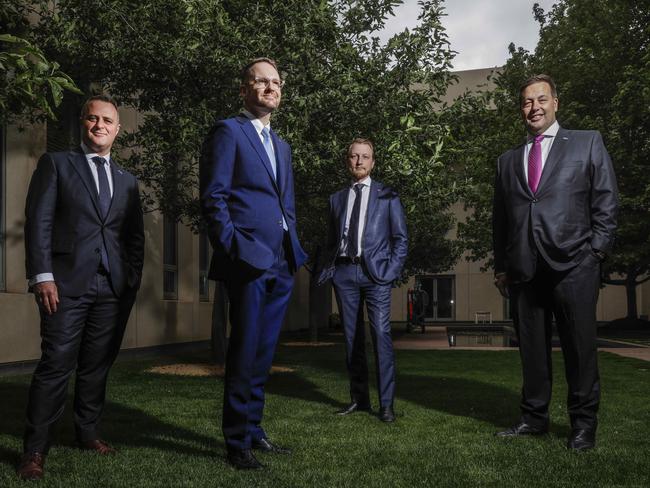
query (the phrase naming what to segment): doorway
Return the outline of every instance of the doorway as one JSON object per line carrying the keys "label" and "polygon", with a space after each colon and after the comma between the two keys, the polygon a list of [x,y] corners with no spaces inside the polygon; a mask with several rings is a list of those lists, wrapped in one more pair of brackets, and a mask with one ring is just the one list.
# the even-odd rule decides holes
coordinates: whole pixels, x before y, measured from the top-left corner
{"label": "doorway", "polygon": [[424,319],[428,322],[455,320],[455,277],[452,275],[434,275],[432,276],[422,276],[416,277],[416,282],[420,283],[423,290],[426,292],[429,299],[425,311]]}

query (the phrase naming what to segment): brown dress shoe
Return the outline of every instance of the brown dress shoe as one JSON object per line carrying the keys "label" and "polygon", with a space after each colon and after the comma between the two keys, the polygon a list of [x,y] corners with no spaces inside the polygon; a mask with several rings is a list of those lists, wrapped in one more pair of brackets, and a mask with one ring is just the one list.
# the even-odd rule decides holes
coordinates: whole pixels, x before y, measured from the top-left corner
{"label": "brown dress shoe", "polygon": [[99,439],[95,439],[88,441],[80,441],[79,444],[80,448],[84,450],[91,450],[96,452],[101,455],[108,455],[117,453],[118,451],[105,442]]}
{"label": "brown dress shoe", "polygon": [[38,452],[32,452],[30,453],[24,453],[16,470],[18,476],[23,480],[29,480],[33,481],[42,479],[44,475],[45,454]]}

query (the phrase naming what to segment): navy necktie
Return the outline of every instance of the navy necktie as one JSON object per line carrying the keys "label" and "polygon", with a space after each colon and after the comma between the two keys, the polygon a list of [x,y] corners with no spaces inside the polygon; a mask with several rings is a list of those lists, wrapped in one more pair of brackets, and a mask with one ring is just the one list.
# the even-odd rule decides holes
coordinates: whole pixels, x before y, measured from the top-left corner
{"label": "navy necktie", "polygon": [[99,185],[99,201],[102,219],[105,219],[108,213],[111,203],[111,196],[109,183],[105,168],[106,161],[103,157],[96,156],[91,159],[95,164],[97,168],[98,181]]}
{"label": "navy necktie", "polygon": [[347,245],[347,255],[350,257],[355,257],[359,255],[358,244],[358,235],[360,216],[361,203],[362,189],[360,184],[356,184],[352,187],[355,193],[355,199],[354,203],[348,228]]}
{"label": "navy necktie", "polygon": [[[106,161],[103,157],[96,156],[91,159],[95,164],[97,168],[98,181],[99,185],[99,205],[100,207],[102,220],[105,220],[111,205],[111,194],[108,179],[105,168]],[[110,271],[107,252],[104,241],[102,242],[101,253],[101,264],[108,273]]]}

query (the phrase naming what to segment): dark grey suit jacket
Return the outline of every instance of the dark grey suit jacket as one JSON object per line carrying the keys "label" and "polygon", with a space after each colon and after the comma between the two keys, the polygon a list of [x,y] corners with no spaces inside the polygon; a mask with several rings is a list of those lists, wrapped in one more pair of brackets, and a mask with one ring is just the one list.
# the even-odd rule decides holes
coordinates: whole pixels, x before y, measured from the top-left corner
{"label": "dark grey suit jacket", "polygon": [[97,272],[101,258],[100,253],[102,241],[106,247],[110,268],[110,278],[114,291],[118,296],[128,290],[136,290],[140,284],[144,253],[143,217],[136,178],[111,160],[111,171],[113,183],[113,196],[109,213],[103,221],[100,215],[99,199],[95,182],[83,151],[79,150],[44,154],[40,159],[31,180],[26,201],[25,243],[26,251],[26,273],[28,279],[43,273],[53,273],[59,294],[63,296],[80,296],[86,292]]}
{"label": "dark grey suit jacket", "polygon": [[533,194],[528,186],[523,167],[524,144],[501,155],[497,165],[493,206],[493,242],[496,273],[506,272],[511,281],[528,281],[535,276],[538,253],[554,270],[563,271],[576,267],[593,249],[609,253],[613,244],[618,207],[617,186],[611,160],[605,148],[600,133],[596,131],[577,131],[560,128],[546,160],[537,192]]}
{"label": "dark grey suit jacket", "polygon": [[[395,191],[372,179],[371,184],[364,230],[362,240],[362,255],[365,268],[370,278],[378,284],[390,284],[399,278],[406,259],[408,244],[406,222],[402,205]],[[321,283],[332,277],[334,270],[334,264],[344,232],[347,210],[349,186],[330,196],[329,210],[328,240],[325,254],[324,265],[317,282]]]}

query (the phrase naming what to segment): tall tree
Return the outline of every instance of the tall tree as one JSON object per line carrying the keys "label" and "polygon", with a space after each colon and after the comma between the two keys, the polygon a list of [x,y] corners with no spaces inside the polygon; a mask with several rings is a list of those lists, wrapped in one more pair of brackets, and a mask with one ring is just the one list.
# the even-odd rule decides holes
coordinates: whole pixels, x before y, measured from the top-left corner
{"label": "tall tree", "polygon": [[650,8],[650,1],[614,0],[560,0],[547,14],[536,4],[532,11],[540,27],[540,40],[533,54],[510,46],[511,57],[496,79],[497,89],[491,93],[484,93],[477,97],[466,97],[465,104],[456,108],[467,115],[472,106],[492,135],[479,134],[472,139],[471,147],[485,147],[484,155],[477,157],[475,166],[466,159],[468,174],[473,177],[471,188],[482,190],[466,193],[466,202],[475,209],[474,214],[461,230],[461,235],[475,258],[486,257],[488,249],[481,243],[491,242],[486,224],[489,220],[489,208],[491,196],[489,168],[493,168],[498,154],[523,136],[518,114],[518,84],[528,76],[543,72],[553,76],[558,86],[560,103],[558,117],[564,127],[578,129],[596,129],[601,131],[614,163],[620,194],[619,223],[614,251],[603,267],[605,283],[625,286],[627,297],[627,321],[637,320],[636,286],[650,279],[650,174],[647,170],[647,158],[650,142]]}
{"label": "tall tree", "polygon": [[36,121],[55,118],[54,111],[62,102],[64,91],[81,93],[69,76],[59,69],[59,63],[47,59],[40,48],[32,41],[29,18],[32,8],[26,2],[18,0],[0,0],[0,125],[17,120]]}
{"label": "tall tree", "polygon": [[273,126],[293,147],[298,227],[303,245],[314,258],[325,241],[327,196],[348,181],[343,162],[346,146],[354,136],[368,136],[376,142],[376,176],[397,189],[406,208],[410,237],[410,250],[406,273],[448,269],[456,260],[460,250],[446,237],[454,222],[450,207],[457,198],[454,172],[440,156],[448,132],[432,106],[438,105],[453,77],[449,72],[452,53],[441,23],[441,0],[420,1],[419,26],[398,34],[383,46],[375,36],[401,0],[144,0],[136,4],[126,0],[70,0],[59,2],[55,12],[44,1],[37,33],[52,55],[78,80],[98,82],[141,114],[137,129],[121,138],[123,145],[133,150],[125,162],[145,184],[144,198],[150,208],[158,208],[197,229],[201,228],[197,198],[197,163],[202,140],[214,120],[235,115],[242,106],[238,97],[239,69],[244,61],[257,56],[272,56],[277,60],[286,83],[281,110],[273,119]]}

